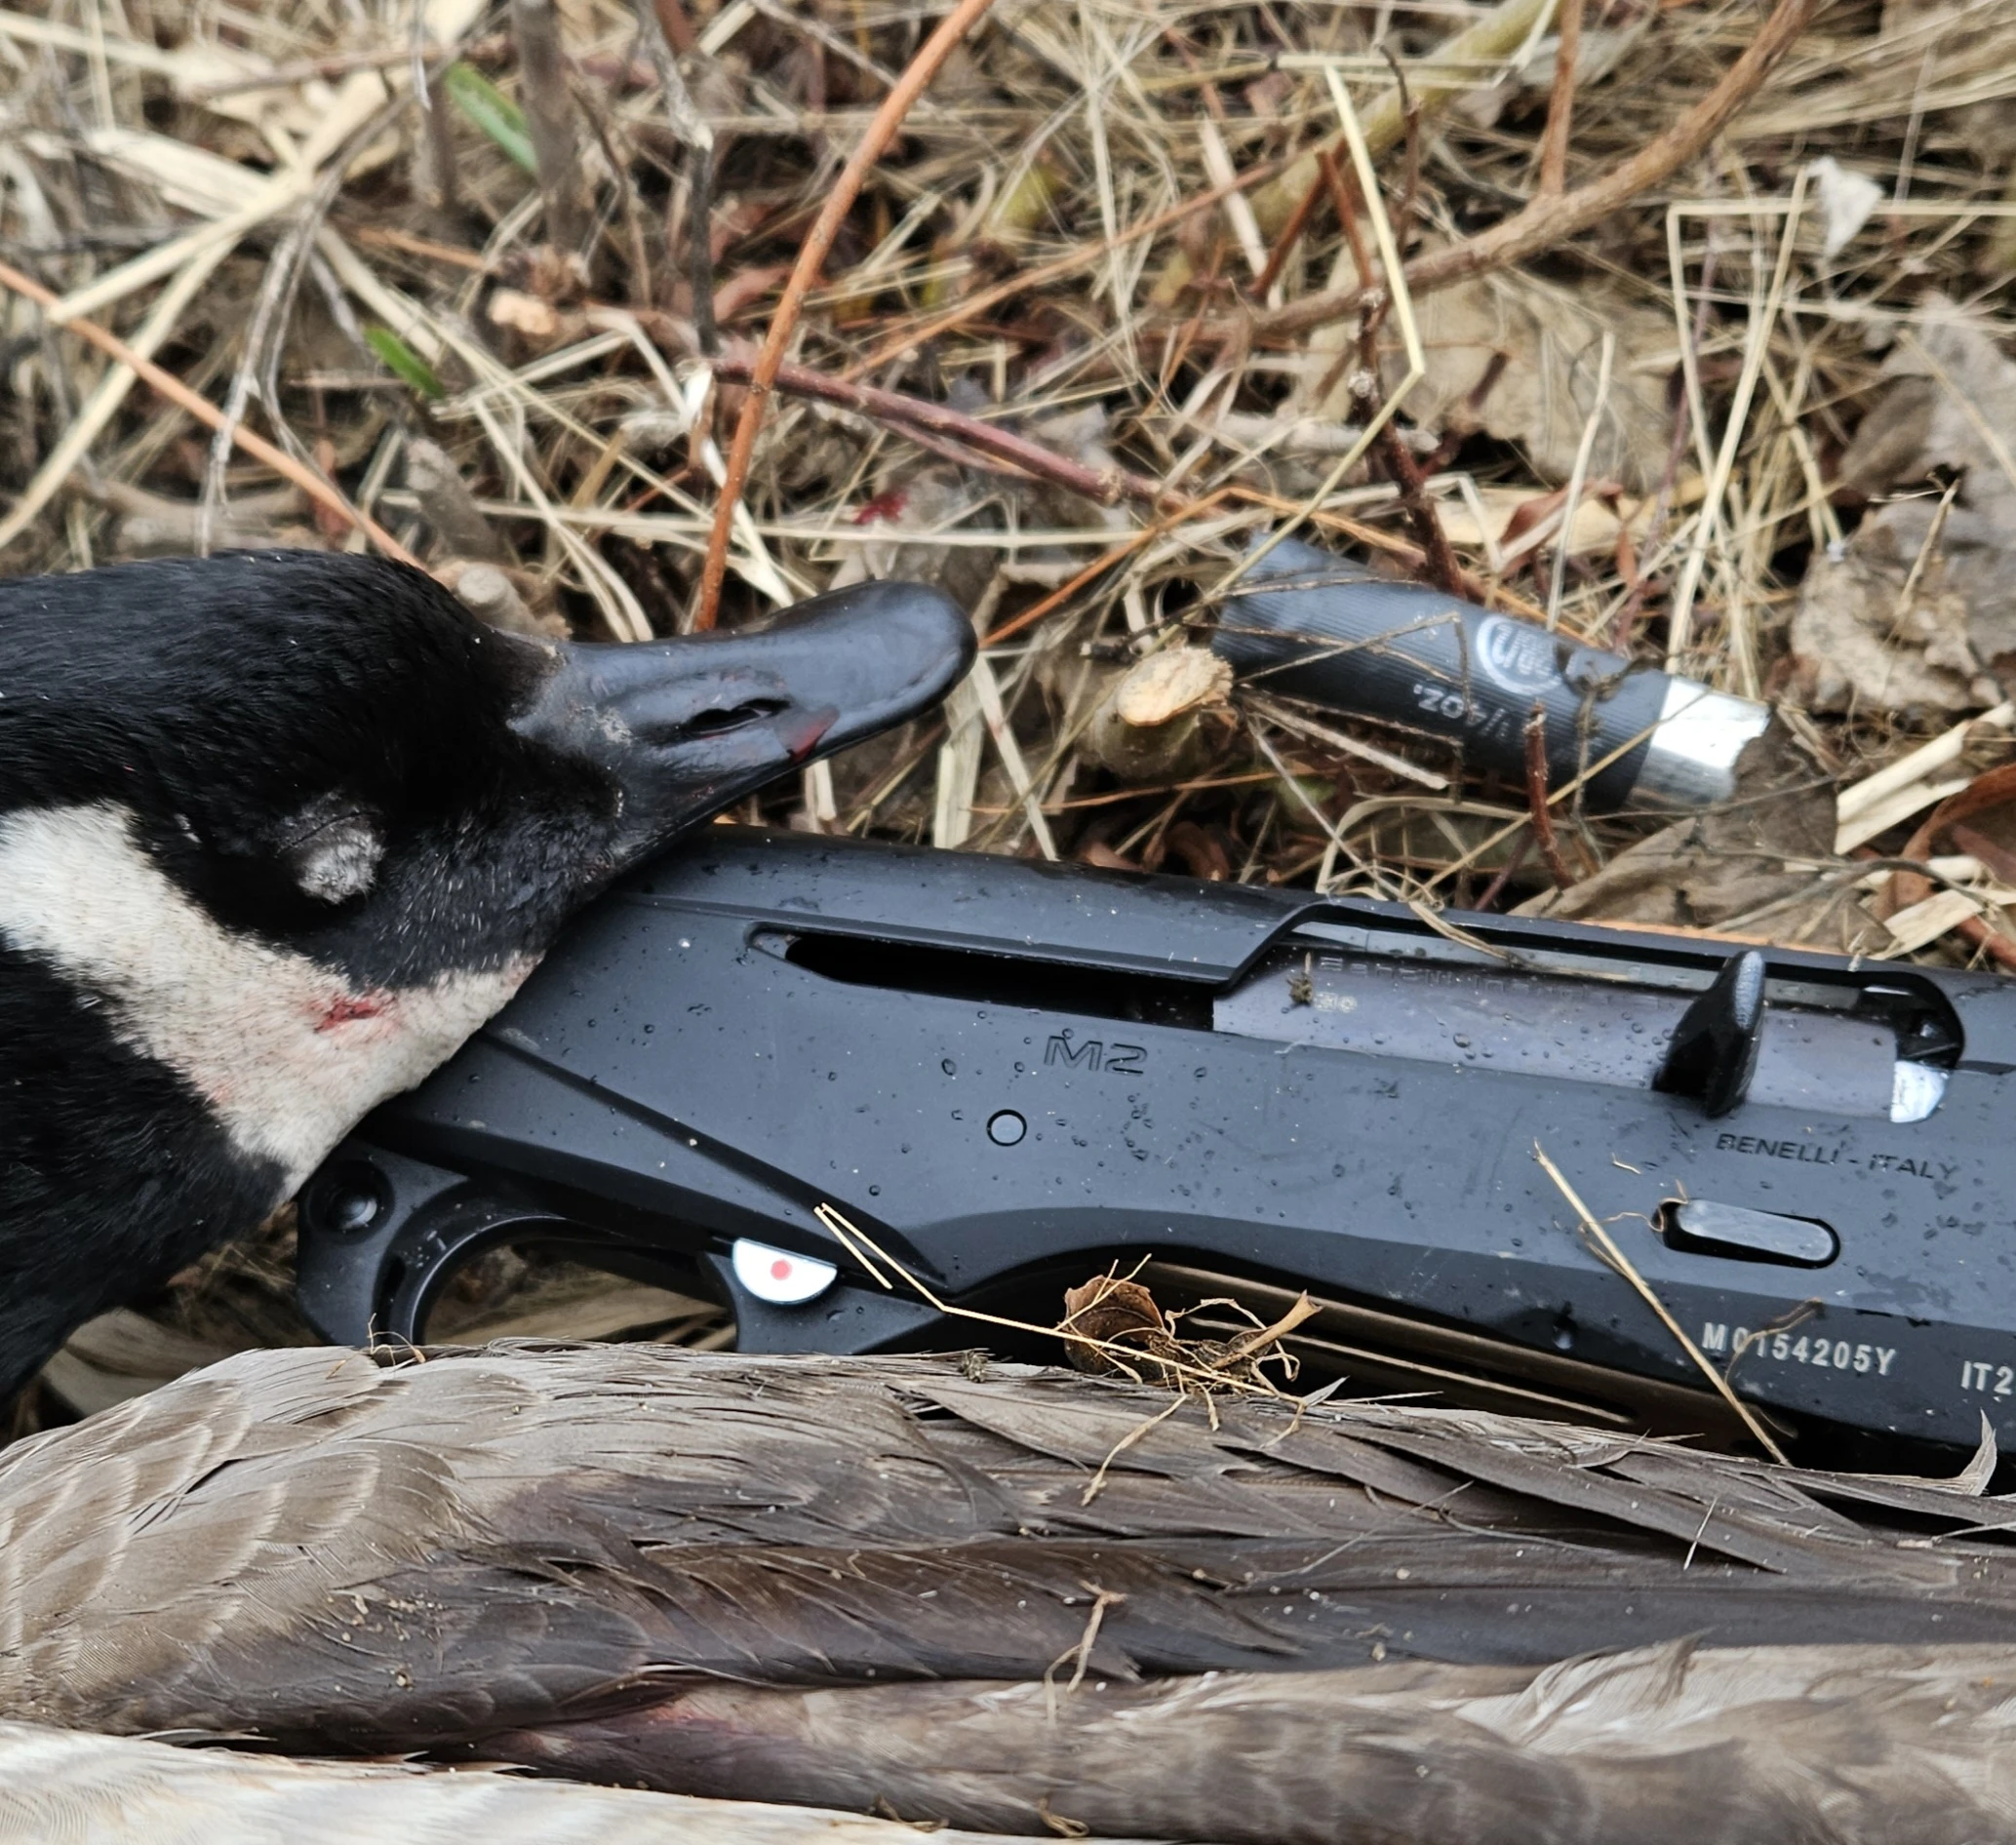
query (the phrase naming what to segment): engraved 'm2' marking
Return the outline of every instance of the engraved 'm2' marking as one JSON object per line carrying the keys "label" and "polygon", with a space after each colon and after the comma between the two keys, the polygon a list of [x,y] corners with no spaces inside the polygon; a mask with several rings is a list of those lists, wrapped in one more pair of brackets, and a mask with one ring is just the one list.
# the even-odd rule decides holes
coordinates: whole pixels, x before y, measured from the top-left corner
{"label": "engraved 'm2' marking", "polygon": [[1045,1063],[1119,1075],[1145,1075],[1145,1046],[1089,1040],[1074,1042],[1071,1032],[1050,1035],[1046,1046]]}

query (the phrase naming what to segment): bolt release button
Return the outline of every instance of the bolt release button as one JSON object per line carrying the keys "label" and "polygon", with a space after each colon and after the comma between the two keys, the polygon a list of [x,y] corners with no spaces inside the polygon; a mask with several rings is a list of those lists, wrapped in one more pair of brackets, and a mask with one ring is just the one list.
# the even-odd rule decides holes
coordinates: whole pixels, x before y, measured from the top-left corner
{"label": "bolt release button", "polygon": [[1833,1263],[1840,1245],[1836,1231],[1820,1220],[1771,1213],[1706,1199],[1670,1200],[1661,1207],[1658,1220],[1661,1233],[1670,1247],[1691,1253],[1817,1268]]}

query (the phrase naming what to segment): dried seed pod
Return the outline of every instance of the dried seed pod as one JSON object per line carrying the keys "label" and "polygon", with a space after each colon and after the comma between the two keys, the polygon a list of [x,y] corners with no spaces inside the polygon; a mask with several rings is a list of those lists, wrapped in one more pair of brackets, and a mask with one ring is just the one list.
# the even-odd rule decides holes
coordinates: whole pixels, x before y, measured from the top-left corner
{"label": "dried seed pod", "polygon": [[[1124,1346],[1149,1355],[1174,1356],[1180,1351],[1147,1286],[1104,1274],[1065,1292],[1065,1315],[1060,1329],[1084,1339]],[[1092,1373],[1111,1373],[1124,1368],[1115,1357],[1073,1339],[1066,1340],[1067,1358],[1074,1368]]]}

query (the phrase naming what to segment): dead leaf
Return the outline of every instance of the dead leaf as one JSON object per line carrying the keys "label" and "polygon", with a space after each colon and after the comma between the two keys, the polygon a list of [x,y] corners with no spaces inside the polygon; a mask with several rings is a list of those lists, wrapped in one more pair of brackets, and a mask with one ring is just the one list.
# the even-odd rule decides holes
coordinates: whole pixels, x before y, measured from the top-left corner
{"label": "dead leaf", "polygon": [[1910,584],[1912,558],[1897,555],[1890,530],[1863,530],[1839,559],[1817,553],[1808,568],[1789,635],[1794,688],[1805,709],[1823,712],[1857,710],[1921,717],[1967,712],[1996,703],[2001,694],[1969,643],[1969,603],[1948,586],[1949,572],[1942,556],[1934,555]]}
{"label": "dead leaf", "polygon": [[[1074,1368],[1094,1373],[1132,1371],[1145,1380],[1187,1393],[1208,1392],[1225,1387],[1275,1390],[1262,1368],[1273,1363],[1292,1378],[1296,1361],[1280,1348],[1279,1341],[1320,1312],[1305,1291],[1279,1319],[1264,1325],[1257,1321],[1229,1339],[1181,1340],[1175,1333],[1178,1316],[1165,1315],[1146,1285],[1106,1273],[1065,1293],[1066,1314],[1055,1330],[1066,1335],[1067,1355]],[[1090,1339],[1142,1354],[1138,1363],[1082,1343]],[[1234,1305],[1214,1300],[1201,1305]]]}
{"label": "dead leaf", "polygon": [[[1144,1353],[1156,1353],[1174,1344],[1150,1289],[1136,1282],[1103,1275],[1065,1292],[1062,1329],[1095,1341],[1140,1347]],[[1067,1358],[1074,1368],[1094,1373],[1112,1373],[1122,1368],[1114,1358],[1075,1340],[1067,1341]]]}
{"label": "dead leaf", "polygon": [[[1974,658],[1996,669],[2016,654],[2016,369],[1978,318],[1938,295],[1924,301],[1918,326],[1901,335],[1883,367],[1891,385],[1866,416],[1841,460],[1838,481],[1850,492],[1873,497],[1918,485],[1924,491],[1875,508],[1850,542],[1850,554],[1886,562],[1900,559],[1904,569],[1933,541],[1943,588],[1963,604],[1965,634]],[[1957,491],[1942,512],[1937,475],[1960,476]]]}
{"label": "dead leaf", "polygon": [[[1617,337],[1612,374],[1586,477],[1613,479],[1635,495],[1654,491],[1666,469],[1673,428],[1666,387],[1679,356],[1671,318],[1595,285],[1570,291],[1515,271],[1477,278],[1423,297],[1414,305],[1426,359],[1426,374],[1403,398],[1403,412],[1413,424],[1448,435],[1485,434],[1518,446],[1537,477],[1557,486],[1567,483],[1595,398],[1603,333]],[[1312,413],[1342,420],[1355,412],[1347,371]],[[1312,383],[1335,365],[1345,334],[1312,336]],[[1385,383],[1395,389],[1404,377],[1404,358],[1397,352],[1388,357]],[[1329,286],[1350,286],[1354,273],[1348,254],[1333,273]]]}
{"label": "dead leaf", "polygon": [[1759,939],[1844,947],[1865,928],[1875,928],[1854,899],[1852,884],[1818,887],[1813,869],[1834,859],[1835,799],[1832,777],[1807,757],[1792,733],[1775,721],[1739,757],[1735,799],[1723,808],[1685,817],[1619,854],[1598,872],[1563,891],[1550,891],[1517,907],[1517,914],[1701,929],[1731,925]]}

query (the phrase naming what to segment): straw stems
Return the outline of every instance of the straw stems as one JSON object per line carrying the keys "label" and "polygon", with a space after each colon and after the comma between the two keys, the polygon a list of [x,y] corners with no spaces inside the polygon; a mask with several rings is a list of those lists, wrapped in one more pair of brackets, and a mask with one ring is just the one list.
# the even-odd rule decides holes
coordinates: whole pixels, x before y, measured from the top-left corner
{"label": "straw stems", "polygon": [[[363,532],[387,558],[420,569],[416,558],[322,477],[224,413],[173,374],[139,354],[111,333],[88,318],[76,315],[63,323],[64,328],[97,347],[115,363],[129,369],[153,390],[214,431],[229,430],[233,445],[270,468],[349,526]],[[0,286],[37,303],[46,311],[58,305],[59,296],[24,274],[0,261]]]}
{"label": "straw stems", "polygon": [[[1661,135],[1603,177],[1570,192],[1538,194],[1524,209],[1491,230],[1417,258],[1404,272],[1408,288],[1417,295],[1527,259],[1590,228],[1696,156],[1754,95],[1812,19],[1821,0],[1780,0],[1747,49],[1714,88]],[[1317,294],[1251,317],[1254,335],[1279,341],[1344,317],[1361,307],[1365,292],[1362,280],[1348,288]]]}
{"label": "straw stems", "polygon": [[993,0],[961,0],[923,45],[883,102],[832,188],[794,263],[754,366],[726,464],[692,622],[693,632],[711,630],[716,624],[734,513],[746,481],[766,404],[807,297],[867,175],[892,141],[909,110],[952,51],[989,9]]}
{"label": "straw stems", "polygon": [[1116,251],[1168,229],[1241,192],[1260,187],[1279,176],[1282,163],[1273,160],[1235,176],[1229,182],[1218,183],[1138,222],[1038,267],[1020,271],[968,296],[933,318],[902,327],[850,366],[850,375],[865,372],[978,316],[1002,302],[1038,290],[1107,261]]}
{"label": "straw stems", "polygon": [[1709,1360],[1580,1197],[1537,1141],[1533,1149],[1534,1157],[1577,1217],[1581,1232],[1588,1237],[1601,1260],[1633,1286],[1722,1399],[1736,1413],[1755,1439],[1780,1466],[1790,1466],[1789,1458],[1750,1406],[1737,1396],[1725,1377]]}

